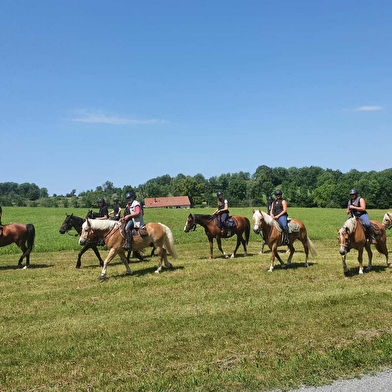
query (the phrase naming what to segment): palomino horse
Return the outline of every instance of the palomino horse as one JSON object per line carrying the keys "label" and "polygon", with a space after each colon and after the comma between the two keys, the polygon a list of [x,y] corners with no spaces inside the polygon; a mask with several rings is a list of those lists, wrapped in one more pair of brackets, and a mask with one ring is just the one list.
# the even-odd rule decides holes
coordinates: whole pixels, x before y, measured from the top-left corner
{"label": "palomino horse", "polygon": [[32,250],[34,245],[35,233],[35,228],[33,224],[11,223],[13,224],[7,224],[3,226],[0,226],[0,247],[6,246],[14,243],[21,249],[23,253],[18,262],[18,266],[21,267],[24,258],[26,258],[26,264],[24,268],[29,267],[30,263],[30,254]]}
{"label": "palomino horse", "polygon": [[[210,255],[209,259],[213,259],[213,239],[215,238],[217,242],[218,248],[224,256],[226,258],[230,257],[222,250],[221,241],[222,236],[221,231],[215,220],[216,216],[214,215],[189,214],[184,229],[185,233],[195,229],[197,224],[201,225],[204,229],[209,241],[210,249]],[[248,255],[246,246],[249,242],[250,230],[250,223],[248,218],[234,215],[230,217],[235,221],[235,227],[229,230],[232,232],[224,238],[227,238],[237,234],[237,241],[235,249],[230,258],[234,258],[237,250],[242,242],[244,250],[244,256]],[[245,233],[245,239],[243,236]]]}
{"label": "palomino horse", "polygon": [[[277,250],[278,246],[282,245],[282,230],[278,222],[269,215],[259,210],[253,210],[254,233],[258,234],[262,232],[267,244],[271,250],[271,263],[268,272],[273,272],[275,257],[279,260],[282,269],[287,267],[282,260]],[[308,237],[306,228],[303,222],[297,219],[291,219],[289,223],[289,241],[288,248],[290,252],[287,262],[288,265],[291,264],[293,255],[295,251],[292,243],[297,239],[301,241],[303,245],[306,258],[305,263],[305,267],[308,267],[308,261],[309,251],[314,257],[316,254],[315,248],[312,242]]]}
{"label": "palomino horse", "polygon": [[[96,236],[104,240],[109,252],[105,260],[99,281],[104,281],[106,277],[107,267],[111,260],[118,254],[125,265],[127,274],[131,274],[131,270],[123,248],[126,241],[121,229],[122,223],[114,220],[96,220],[86,219],[82,226],[82,230],[79,242],[82,246],[91,238]],[[146,223],[145,228],[147,235],[142,235],[134,236],[132,240],[132,251],[140,251],[148,247],[152,242],[157,251],[159,259],[159,264],[156,273],[162,272],[162,261],[166,268],[173,268],[167,257],[167,252],[175,259],[177,256],[174,246],[173,236],[171,230],[165,225],[161,223]]]}
{"label": "palomino horse", "polygon": [[[346,256],[350,249],[356,249],[358,252],[359,274],[363,274],[363,250],[366,249],[369,261],[366,272],[370,271],[372,267],[372,258],[371,243],[367,241],[365,234],[364,228],[357,218],[353,217],[348,219],[338,231],[338,237],[340,249],[340,254],[342,258],[343,270],[345,276],[352,276],[351,272],[348,268],[346,262]],[[390,267],[391,265],[388,259],[388,252],[386,244],[386,234],[385,229],[381,223],[373,220],[371,220],[376,241],[375,245],[378,252],[385,255],[387,267]]]}
{"label": "palomino horse", "polygon": [[382,225],[383,225],[385,229],[390,229],[392,226],[392,214],[391,212],[387,212],[384,216],[383,218]]}
{"label": "palomino horse", "polygon": [[[80,235],[82,230],[82,225],[85,219],[77,216],[71,215],[66,214],[66,217],[61,226],[59,230],[60,234],[64,234],[69,232],[70,230],[75,229],[77,233],[76,235]],[[81,258],[84,253],[89,249],[93,250],[100,263],[100,266],[103,267],[103,260],[100,255],[97,245],[98,245],[98,238],[92,238],[91,241],[86,242],[81,251],[79,252],[75,268],[79,269],[81,266]]]}

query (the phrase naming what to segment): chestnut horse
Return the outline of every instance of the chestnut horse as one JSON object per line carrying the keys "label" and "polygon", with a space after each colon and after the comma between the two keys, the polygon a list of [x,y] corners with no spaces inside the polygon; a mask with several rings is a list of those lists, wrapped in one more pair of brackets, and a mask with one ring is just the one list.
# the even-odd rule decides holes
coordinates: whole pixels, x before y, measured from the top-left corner
{"label": "chestnut horse", "polygon": [[385,229],[390,229],[392,226],[392,213],[390,212],[386,212],[383,218],[382,225],[383,225]]}
{"label": "chestnut horse", "polygon": [[270,266],[267,272],[273,272],[275,257],[280,261],[281,268],[285,268],[292,262],[292,258],[295,251],[292,243],[297,239],[301,241],[303,245],[306,258],[305,263],[305,267],[308,267],[308,261],[309,251],[314,256],[317,254],[314,246],[307,234],[307,230],[303,222],[297,219],[290,219],[289,224],[289,240],[288,249],[290,252],[286,266],[277,251],[278,246],[282,245],[282,230],[278,222],[266,213],[259,210],[254,210],[252,218],[254,223],[254,227],[253,229],[256,234],[262,232],[267,244],[271,250]]}
{"label": "chestnut horse", "polygon": [[[210,255],[209,259],[213,259],[213,239],[215,238],[219,249],[226,259],[230,256],[223,251],[221,244],[221,238],[229,238],[234,235],[237,235],[237,241],[235,249],[230,258],[234,258],[237,250],[242,242],[245,257],[247,254],[247,245],[249,241],[250,231],[250,223],[248,218],[234,215],[230,217],[235,221],[235,226],[230,231],[230,235],[222,237],[221,230],[216,223],[216,215],[189,214],[185,224],[184,231],[188,232],[191,230],[195,230],[197,224],[203,227],[208,238],[210,247]],[[245,234],[245,239],[242,235]]]}
{"label": "chestnut horse", "polygon": [[[107,267],[111,260],[118,254],[126,267],[126,274],[131,274],[131,270],[123,248],[125,241],[125,236],[121,228],[123,223],[113,220],[98,220],[86,219],[82,226],[82,231],[79,241],[80,245],[84,245],[89,240],[95,236],[104,240],[109,252],[104,262],[103,268],[100,277],[101,282],[105,280],[107,271]],[[153,244],[158,254],[159,260],[158,269],[154,272],[159,273],[162,269],[162,261],[166,268],[173,268],[167,257],[167,252],[175,259],[177,256],[174,246],[173,236],[171,230],[165,225],[161,223],[146,223],[145,228],[147,235],[139,235],[133,237],[131,246],[133,251],[140,251]]]}
{"label": "chestnut horse", "polygon": [[[371,242],[367,241],[364,229],[358,218],[354,217],[347,219],[341,228],[337,230],[340,250],[339,251],[342,258],[343,271],[345,276],[351,276],[352,274],[348,268],[346,262],[347,253],[352,249],[356,249],[358,252],[359,274],[363,274],[363,251],[365,248],[368,255],[369,262],[366,268],[366,272],[370,271],[372,267],[372,259]],[[375,236],[376,242],[375,246],[379,253],[384,254],[386,258],[386,263],[389,268],[391,264],[388,259],[388,252],[386,242],[386,233],[385,229],[381,223],[374,220],[370,220]]]}
{"label": "chestnut horse", "polygon": [[0,226],[0,247],[6,246],[14,243],[21,249],[23,253],[18,262],[18,266],[21,267],[24,258],[26,258],[26,264],[24,268],[29,267],[30,263],[30,254],[32,250],[34,245],[35,233],[35,228],[33,224],[12,223]]}

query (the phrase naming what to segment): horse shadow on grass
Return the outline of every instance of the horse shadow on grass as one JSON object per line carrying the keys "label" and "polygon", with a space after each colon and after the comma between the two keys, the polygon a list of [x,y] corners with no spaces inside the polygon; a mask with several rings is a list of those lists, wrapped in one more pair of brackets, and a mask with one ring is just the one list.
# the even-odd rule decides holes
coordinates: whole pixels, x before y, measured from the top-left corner
{"label": "horse shadow on grass", "polygon": [[[20,266],[16,265],[6,265],[4,266],[0,266],[0,271],[13,270],[20,270],[24,269],[25,265]],[[52,264],[31,264],[25,269],[37,269],[50,268],[55,266]]]}
{"label": "horse shadow on grass", "polygon": [[[143,277],[143,276],[155,274],[156,269],[157,271],[157,266],[153,266],[143,269],[137,270],[133,270],[131,275],[128,275],[124,273],[115,275],[112,276],[113,279],[117,279],[137,277]],[[182,270],[185,268],[182,266],[175,266],[177,267],[169,268],[163,267],[162,271],[159,274],[159,275],[177,270]],[[106,279],[110,279],[110,276],[109,278]]]}

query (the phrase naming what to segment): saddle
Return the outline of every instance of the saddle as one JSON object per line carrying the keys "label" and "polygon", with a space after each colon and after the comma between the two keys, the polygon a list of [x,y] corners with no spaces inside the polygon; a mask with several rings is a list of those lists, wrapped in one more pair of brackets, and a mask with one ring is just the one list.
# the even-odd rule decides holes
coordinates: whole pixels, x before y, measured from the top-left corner
{"label": "saddle", "polygon": [[[145,225],[144,227],[132,229],[132,237],[147,236],[148,234],[147,229],[146,231]],[[126,222],[123,221],[120,227],[120,231],[121,235],[125,240],[126,238],[126,231],[125,233]]]}
{"label": "saddle", "polygon": [[215,222],[217,226],[221,229],[226,229],[231,230],[236,227],[236,224],[234,219],[230,216],[226,221],[224,227],[221,222],[218,218],[218,216],[215,217]]}

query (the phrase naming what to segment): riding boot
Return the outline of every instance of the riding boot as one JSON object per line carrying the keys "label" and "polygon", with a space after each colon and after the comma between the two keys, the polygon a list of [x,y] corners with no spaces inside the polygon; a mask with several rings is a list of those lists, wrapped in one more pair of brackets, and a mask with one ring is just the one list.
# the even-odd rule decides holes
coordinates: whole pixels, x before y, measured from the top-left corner
{"label": "riding boot", "polygon": [[129,232],[126,232],[126,242],[123,247],[126,250],[130,251],[131,249],[132,236],[132,232],[131,231],[127,231]]}
{"label": "riding boot", "polygon": [[367,241],[368,241],[373,244],[376,244],[376,239],[375,237],[371,226],[367,226],[365,232],[366,230],[366,235]]}
{"label": "riding boot", "polygon": [[289,245],[289,233],[288,229],[283,229],[283,232],[282,245]]}

